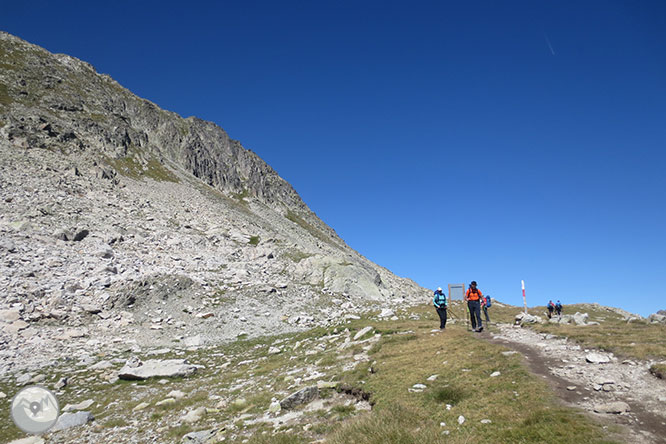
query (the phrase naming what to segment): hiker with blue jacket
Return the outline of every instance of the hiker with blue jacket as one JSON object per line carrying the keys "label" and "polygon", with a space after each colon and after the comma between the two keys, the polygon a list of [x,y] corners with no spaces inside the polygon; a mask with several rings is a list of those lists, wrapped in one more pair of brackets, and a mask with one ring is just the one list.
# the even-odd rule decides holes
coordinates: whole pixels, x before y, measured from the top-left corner
{"label": "hiker with blue jacket", "polygon": [[440,319],[440,328],[441,330],[445,329],[447,320],[447,304],[448,306],[446,295],[442,293],[442,288],[438,287],[434,292],[433,300],[433,304],[435,307]]}
{"label": "hiker with blue jacket", "polygon": [[481,298],[481,304],[482,310],[485,316],[486,323],[489,324],[490,322],[489,314],[488,313],[488,309],[492,304],[491,300],[490,295],[486,295],[486,296]]}

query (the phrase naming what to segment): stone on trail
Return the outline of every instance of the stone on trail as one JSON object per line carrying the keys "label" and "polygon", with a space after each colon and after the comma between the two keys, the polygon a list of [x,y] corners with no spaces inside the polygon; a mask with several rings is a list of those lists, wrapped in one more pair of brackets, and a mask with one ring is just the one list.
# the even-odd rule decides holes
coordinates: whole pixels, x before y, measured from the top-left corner
{"label": "stone on trail", "polygon": [[610,358],[606,355],[599,353],[588,353],[585,358],[587,362],[594,364],[601,364],[608,363],[610,362]]}
{"label": "stone on trail", "polygon": [[493,422],[489,419],[482,419],[480,422],[483,424],[489,424]]}
{"label": "stone on trail", "polygon": [[90,412],[84,411],[80,411],[75,413],[64,413],[60,415],[56,423],[50,431],[55,431],[64,430],[70,428],[84,425],[94,420],[94,416]]}
{"label": "stone on trail", "polygon": [[497,371],[496,371],[492,373],[491,372],[490,377],[497,377],[501,375],[501,372]]}
{"label": "stone on trail", "polygon": [[185,359],[172,359],[168,360],[148,360],[144,362],[139,361],[139,365],[135,367],[129,362],[119,371],[118,378],[128,380],[142,380],[154,377],[184,377],[189,376],[197,371],[198,366],[190,364]]}
{"label": "stone on trail", "polygon": [[434,381],[439,377],[437,376],[439,375],[435,374],[427,378],[427,381]]}
{"label": "stone on trail", "polygon": [[277,354],[281,353],[282,350],[280,348],[273,346],[271,346],[268,351],[268,354],[271,355]]}
{"label": "stone on trail", "polygon": [[606,403],[594,405],[594,411],[598,413],[615,414],[621,414],[630,411],[630,407],[627,403],[620,401],[613,402]]}
{"label": "stone on trail", "polygon": [[357,332],[353,338],[354,341],[358,340],[366,334],[370,332],[373,328],[372,326],[367,326]]}
{"label": "stone on trail", "polygon": [[573,391],[576,390],[577,387],[575,386],[568,386],[565,388],[569,391]]}
{"label": "stone on trail", "polygon": [[465,421],[465,417],[462,415],[461,414],[458,418],[458,422],[461,426]]}
{"label": "stone on trail", "polygon": [[298,391],[290,395],[286,398],[279,402],[282,409],[288,410],[302,404],[306,404],[310,402],[315,399],[318,395],[318,390],[317,386],[309,386]]}
{"label": "stone on trail", "polygon": [[523,312],[519,312],[515,317],[515,324],[523,325],[526,324],[534,324],[539,323],[539,324],[543,323],[543,319],[539,316],[535,316],[530,314],[526,314]]}

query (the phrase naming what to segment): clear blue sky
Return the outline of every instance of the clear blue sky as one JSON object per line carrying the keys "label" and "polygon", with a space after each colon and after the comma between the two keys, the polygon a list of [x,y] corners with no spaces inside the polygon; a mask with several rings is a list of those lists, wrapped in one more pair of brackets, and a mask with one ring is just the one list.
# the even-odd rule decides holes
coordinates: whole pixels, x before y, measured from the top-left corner
{"label": "clear blue sky", "polygon": [[0,28],[53,51],[67,53],[90,62],[137,94],[184,116],[195,115],[215,122],[263,158],[297,189],[308,205],[355,249],[378,263],[429,288],[475,279],[482,290],[501,300],[521,305],[520,280],[525,280],[530,306],[561,298],[563,303],[598,302],[646,315],[666,307],[666,15],[666,1],[421,2],[304,1],[174,2],[4,2]]}

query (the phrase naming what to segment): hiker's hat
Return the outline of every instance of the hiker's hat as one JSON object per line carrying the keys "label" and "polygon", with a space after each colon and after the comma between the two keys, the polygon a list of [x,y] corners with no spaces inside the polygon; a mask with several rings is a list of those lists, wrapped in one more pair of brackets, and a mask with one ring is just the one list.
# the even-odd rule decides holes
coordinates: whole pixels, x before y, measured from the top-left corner
{"label": "hiker's hat", "polygon": [[437,291],[442,291],[442,289],[443,288],[439,287],[438,286]]}

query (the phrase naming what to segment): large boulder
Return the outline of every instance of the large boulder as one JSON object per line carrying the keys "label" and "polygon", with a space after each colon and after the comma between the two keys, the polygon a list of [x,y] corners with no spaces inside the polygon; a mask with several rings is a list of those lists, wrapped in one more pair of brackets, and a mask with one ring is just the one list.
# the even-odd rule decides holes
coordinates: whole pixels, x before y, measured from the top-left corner
{"label": "large boulder", "polygon": [[57,431],[79,426],[84,425],[94,420],[93,416],[90,412],[84,411],[73,413],[64,413],[60,415],[56,423],[50,431]]}
{"label": "large boulder", "polygon": [[648,321],[651,323],[659,323],[666,324],[666,315],[662,314],[658,313],[652,314],[648,317]]}
{"label": "large boulder", "polygon": [[362,298],[368,300],[385,300],[382,292],[384,285],[379,274],[375,270],[350,263],[328,256],[316,255],[299,261],[295,266],[294,275],[295,279],[313,285],[322,285],[335,293],[344,293],[356,298]]}
{"label": "large boulder", "polygon": [[523,313],[525,312],[519,312],[515,317],[515,324],[520,325],[530,324],[534,324],[538,323],[540,324],[544,323],[543,319],[539,316]]}
{"label": "large boulder", "polygon": [[309,386],[294,393],[290,395],[281,401],[280,400],[280,405],[281,409],[287,410],[292,409],[299,405],[306,404],[317,398],[318,394],[318,386]]}
{"label": "large boulder", "polygon": [[189,376],[196,372],[200,366],[189,364],[185,359],[171,359],[169,360],[148,360],[144,362],[140,361],[136,362],[129,362],[119,371],[118,378],[128,380],[142,380],[154,377],[184,377]]}
{"label": "large boulder", "polygon": [[573,316],[574,323],[577,325],[586,325],[589,317],[588,313],[582,313],[576,312]]}

